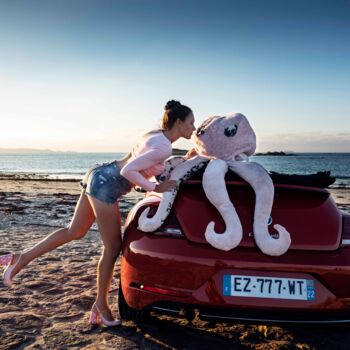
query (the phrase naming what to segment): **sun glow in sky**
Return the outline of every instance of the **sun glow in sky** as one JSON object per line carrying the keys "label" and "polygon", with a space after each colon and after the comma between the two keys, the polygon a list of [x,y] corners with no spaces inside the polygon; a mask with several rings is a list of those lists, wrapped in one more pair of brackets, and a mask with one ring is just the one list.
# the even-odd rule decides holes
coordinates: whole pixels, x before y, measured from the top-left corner
{"label": "sun glow in sky", "polygon": [[[246,115],[257,133],[258,151],[281,150],[328,152],[350,152],[350,2],[346,0],[324,1],[286,0],[196,1],[138,0],[120,1],[102,0],[48,1],[42,0],[10,1],[0,0],[0,148],[36,148],[78,151],[128,151],[142,134],[158,126],[167,100],[178,99],[192,108],[198,125],[206,116],[238,111]],[[180,141],[175,146],[190,147],[192,143]]]}

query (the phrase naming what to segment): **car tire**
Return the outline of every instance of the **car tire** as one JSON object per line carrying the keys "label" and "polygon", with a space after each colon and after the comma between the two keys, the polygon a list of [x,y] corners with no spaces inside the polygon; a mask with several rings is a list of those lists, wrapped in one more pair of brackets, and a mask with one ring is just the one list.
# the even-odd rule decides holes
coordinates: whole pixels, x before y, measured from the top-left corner
{"label": "car tire", "polygon": [[148,313],[144,311],[137,310],[129,306],[126,301],[123,294],[122,287],[121,283],[119,284],[118,299],[118,305],[120,317],[125,320],[128,321],[130,320],[136,323],[137,322],[143,321],[147,317]]}

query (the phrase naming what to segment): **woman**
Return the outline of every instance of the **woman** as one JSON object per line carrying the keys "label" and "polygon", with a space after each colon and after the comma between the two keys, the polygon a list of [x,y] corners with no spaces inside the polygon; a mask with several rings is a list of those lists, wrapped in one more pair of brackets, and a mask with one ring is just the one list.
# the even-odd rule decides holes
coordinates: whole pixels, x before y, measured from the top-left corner
{"label": "woman", "polygon": [[156,183],[149,180],[151,176],[159,175],[164,170],[164,162],[172,153],[172,143],[182,137],[189,139],[195,129],[194,124],[194,117],[191,109],[177,101],[172,100],[166,104],[162,124],[162,129],[150,132],[144,136],[142,141],[122,160],[95,166],[87,172],[81,184],[83,189],[75,209],[74,215],[70,224],[66,227],[52,233],[31,248],[18,254],[9,254],[0,257],[0,264],[6,266],[3,275],[3,282],[6,286],[11,287],[13,277],[34,259],[72,240],[83,238],[96,219],[104,248],[97,269],[97,296],[92,308],[89,322],[94,325],[100,321],[109,327],[121,324],[120,319],[113,319],[108,303],[108,292],[111,282],[115,263],[121,249],[121,222],[119,209],[117,201],[120,196],[128,192],[136,185],[141,187],[148,191],[163,192],[169,191],[176,186],[176,181],[165,181],[161,183]]}

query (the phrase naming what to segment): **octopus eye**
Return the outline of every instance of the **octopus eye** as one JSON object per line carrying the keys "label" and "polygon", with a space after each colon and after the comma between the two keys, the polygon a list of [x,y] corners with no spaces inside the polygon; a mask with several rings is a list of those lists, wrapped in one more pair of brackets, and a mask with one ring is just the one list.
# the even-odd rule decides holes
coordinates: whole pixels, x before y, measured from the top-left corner
{"label": "octopus eye", "polygon": [[199,136],[202,135],[206,132],[205,131],[203,128],[199,128],[196,133],[198,137]]}
{"label": "octopus eye", "polygon": [[234,136],[236,134],[237,130],[237,126],[236,125],[232,125],[230,126],[225,128],[224,132],[225,136],[230,137]]}
{"label": "octopus eye", "polygon": [[271,225],[273,220],[271,216],[270,216],[268,220],[268,223],[266,224]]}

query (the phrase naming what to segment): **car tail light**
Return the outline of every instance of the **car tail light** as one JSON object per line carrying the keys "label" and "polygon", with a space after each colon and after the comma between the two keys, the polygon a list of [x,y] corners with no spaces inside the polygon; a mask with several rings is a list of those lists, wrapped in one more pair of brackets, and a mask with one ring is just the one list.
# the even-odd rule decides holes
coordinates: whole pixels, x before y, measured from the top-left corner
{"label": "car tail light", "polygon": [[343,218],[343,226],[342,237],[341,246],[349,246],[350,244],[350,214],[346,213],[347,212],[342,212]]}
{"label": "car tail light", "polygon": [[163,288],[155,286],[146,285],[133,282],[130,284],[130,288],[131,287],[158,294],[166,295],[178,297],[186,297],[191,296],[191,292],[187,291],[170,289],[168,288]]}
{"label": "car tail light", "polygon": [[342,298],[340,299],[343,304],[347,307],[350,307],[350,298]]}
{"label": "car tail light", "polygon": [[172,227],[161,227],[161,228],[153,233],[154,235],[161,236],[168,236],[182,238],[185,236],[181,230],[182,229]]}
{"label": "car tail light", "polygon": [[171,212],[161,227],[154,232],[153,233],[154,235],[161,236],[167,236],[179,238],[183,238],[185,237],[183,232],[177,219],[174,213]]}

